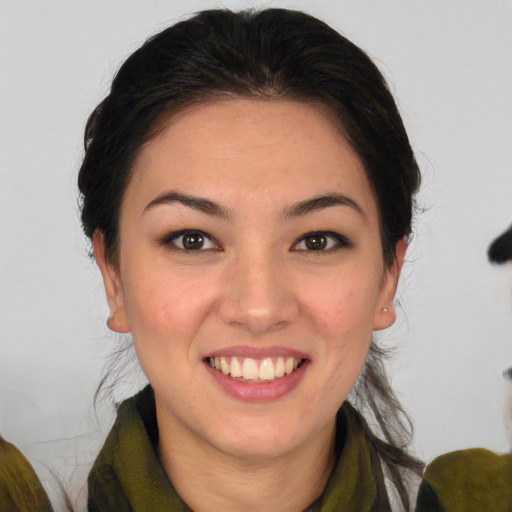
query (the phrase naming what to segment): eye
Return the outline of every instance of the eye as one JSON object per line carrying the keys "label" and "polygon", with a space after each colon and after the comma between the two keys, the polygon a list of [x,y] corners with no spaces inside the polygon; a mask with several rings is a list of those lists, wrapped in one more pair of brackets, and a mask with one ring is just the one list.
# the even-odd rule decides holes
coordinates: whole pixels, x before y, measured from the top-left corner
{"label": "eye", "polygon": [[212,237],[201,231],[195,230],[183,230],[167,234],[160,242],[165,245],[170,245],[174,249],[190,252],[196,252],[210,250],[220,250],[219,245],[214,241]]}
{"label": "eye", "polygon": [[317,232],[313,232],[303,235],[292,247],[292,251],[306,251],[327,252],[336,250],[340,248],[349,246],[350,244],[346,238],[338,233],[318,231]]}

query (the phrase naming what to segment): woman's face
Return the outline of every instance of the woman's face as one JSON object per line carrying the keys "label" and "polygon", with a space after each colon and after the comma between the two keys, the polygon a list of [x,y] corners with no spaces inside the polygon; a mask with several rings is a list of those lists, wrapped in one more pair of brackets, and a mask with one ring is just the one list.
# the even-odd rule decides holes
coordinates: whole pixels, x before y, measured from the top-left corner
{"label": "woman's face", "polygon": [[[197,105],[174,116],[168,126],[143,147],[134,165],[132,178],[124,195],[121,209],[118,263],[115,267],[104,260],[101,235],[95,237],[96,256],[104,277],[111,313],[110,326],[117,331],[131,332],[139,361],[156,394],[158,425],[229,455],[253,458],[278,456],[332,430],[336,413],[358,377],[368,352],[373,330],[387,327],[394,322],[392,302],[400,264],[384,268],[376,201],[359,158],[321,106],[287,100],[272,101],[233,99]],[[398,261],[402,259],[405,242],[401,242]]]}

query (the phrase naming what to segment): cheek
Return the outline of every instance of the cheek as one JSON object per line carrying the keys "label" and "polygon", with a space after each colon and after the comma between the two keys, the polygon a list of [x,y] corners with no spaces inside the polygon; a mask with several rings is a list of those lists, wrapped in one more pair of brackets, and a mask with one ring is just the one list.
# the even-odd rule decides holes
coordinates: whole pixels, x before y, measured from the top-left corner
{"label": "cheek", "polygon": [[331,413],[339,408],[355,384],[366,361],[372,338],[373,316],[375,305],[375,294],[374,287],[370,285],[361,287],[361,282],[356,279],[352,280],[348,278],[337,280],[309,295],[309,318],[313,321],[318,341],[317,363],[321,369],[322,383],[312,393],[309,414],[318,408]]}
{"label": "cheek", "polygon": [[171,347],[190,341],[199,327],[212,300],[212,287],[203,282],[200,287],[196,281],[189,278],[185,275],[167,275],[156,270],[153,273],[146,272],[138,280],[135,275],[131,282],[127,283],[125,296],[127,313],[135,345],[165,343]]}
{"label": "cheek", "polygon": [[342,345],[356,341],[362,336],[366,338],[370,337],[373,329],[373,320],[377,301],[378,291],[375,279],[361,279],[355,274],[338,275],[336,279],[332,279],[325,283],[323,287],[317,289],[313,292],[309,291],[306,306],[310,316],[320,331],[331,341],[336,345]]}
{"label": "cheek", "polygon": [[189,383],[191,376],[188,370],[190,366],[187,362],[193,363],[198,358],[194,340],[198,331],[204,323],[211,297],[208,287],[195,285],[185,276],[169,276],[164,273],[147,271],[141,279],[132,279],[125,288],[126,308],[134,345],[140,365],[151,384],[157,388],[169,386],[169,374],[174,375],[173,383]]}
{"label": "cheek", "polygon": [[316,293],[309,295],[308,305],[309,309],[309,315],[315,325],[316,331],[325,349],[321,361],[327,377],[327,388],[326,392],[336,399],[346,396],[355,383],[365,362],[372,339],[374,318],[378,294],[378,275],[370,272],[361,274],[354,269],[354,272],[341,273],[322,288],[317,288]]}

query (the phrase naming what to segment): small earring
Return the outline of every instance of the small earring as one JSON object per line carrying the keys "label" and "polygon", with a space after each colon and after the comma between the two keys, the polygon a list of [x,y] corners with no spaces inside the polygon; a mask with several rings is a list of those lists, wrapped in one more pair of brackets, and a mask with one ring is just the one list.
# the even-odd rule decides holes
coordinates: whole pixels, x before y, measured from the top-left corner
{"label": "small earring", "polygon": [[384,307],[383,307],[382,306],[381,310],[386,313],[390,311],[386,308]]}

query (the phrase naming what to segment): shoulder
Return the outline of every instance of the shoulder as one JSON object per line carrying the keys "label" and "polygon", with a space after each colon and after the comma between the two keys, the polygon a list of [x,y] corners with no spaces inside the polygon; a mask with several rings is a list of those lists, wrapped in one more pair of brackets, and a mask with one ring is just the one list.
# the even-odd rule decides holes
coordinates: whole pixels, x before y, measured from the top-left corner
{"label": "shoulder", "polygon": [[41,512],[52,511],[51,506],[48,498],[35,472],[29,462],[19,450],[12,444],[0,437],[0,510],[10,510],[14,511],[28,510]]}
{"label": "shoulder", "polygon": [[512,511],[512,454],[500,455],[482,448],[474,448],[449,453],[436,458],[426,469],[418,496],[418,512],[433,510],[458,512],[474,510],[505,511]]}

